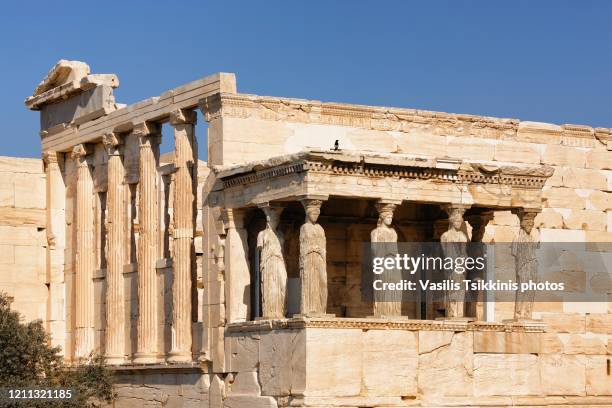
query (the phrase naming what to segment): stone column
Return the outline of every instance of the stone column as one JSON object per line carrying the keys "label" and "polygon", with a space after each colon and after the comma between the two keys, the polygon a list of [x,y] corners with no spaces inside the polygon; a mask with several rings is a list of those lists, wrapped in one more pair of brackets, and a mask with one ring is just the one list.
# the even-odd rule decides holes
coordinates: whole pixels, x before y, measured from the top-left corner
{"label": "stone column", "polygon": [[140,148],[139,173],[139,228],[138,251],[138,309],[137,332],[137,349],[134,360],[135,364],[153,364],[163,361],[159,351],[158,336],[158,300],[161,296],[158,292],[156,265],[158,250],[159,214],[159,190],[157,168],[159,156],[158,147],[161,136],[161,130],[159,125],[148,123],[140,123],[134,126],[133,133],[139,138]]}
{"label": "stone column", "polygon": [[88,152],[86,146],[81,144],[74,147],[72,157],[78,161],[77,174],[76,209],[76,253],[75,268],[76,272],[75,283],[75,358],[87,358],[94,349],[94,292],[93,275],[96,265],[94,231],[94,198],[92,173],[88,159]]}
{"label": "stone column", "polygon": [[[512,244],[511,251],[512,255],[515,259],[516,282],[519,286],[523,283],[531,281],[538,282],[538,268],[537,251],[539,244],[531,235],[534,224],[534,219],[540,211],[532,209],[517,209],[512,212],[518,216],[520,223],[520,229]],[[516,291],[514,321],[527,321],[532,320],[533,307],[535,296],[535,291],[521,291]]]}
{"label": "stone column", "polygon": [[[372,257],[383,258],[391,257],[394,258],[398,253],[397,238],[397,233],[392,224],[394,210],[401,201],[379,200],[376,205],[379,216],[377,226],[371,233],[371,251]],[[402,308],[402,295],[400,291],[387,291],[374,291],[373,300],[373,305],[374,317],[396,317],[401,316]],[[388,283],[400,282],[402,278],[401,270],[395,268],[391,270],[386,270],[380,275],[373,277]]]}
{"label": "stone column", "polygon": [[60,346],[65,350],[65,338],[66,334],[64,305],[65,301],[64,258],[66,234],[66,225],[65,212],[66,194],[65,185],[60,166],[63,154],[51,151],[43,152],[43,160],[45,165],[46,187],[46,231],[47,237],[46,260],[47,275],[46,281],[49,285],[49,293],[47,305],[47,329],[51,336],[51,345]]}
{"label": "stone column", "polygon": [[326,259],[326,239],[324,230],[317,222],[319,216],[322,203],[321,199],[311,197],[307,197],[301,200],[306,212],[305,222],[300,229],[300,248],[299,261],[301,288],[300,314],[306,316],[326,315],[328,291],[327,282]]}
{"label": "stone column", "polygon": [[244,219],[245,211],[242,209],[233,209],[229,208],[224,210],[224,220],[226,229],[225,250],[224,254],[225,260],[225,275],[226,279],[225,286],[226,314],[228,322],[247,321],[250,316],[250,273],[248,257],[247,235],[244,225]]}
{"label": "stone column", "polygon": [[[449,224],[448,230],[441,235],[440,239],[444,257],[454,259],[467,257],[467,236],[463,230],[464,224],[463,215],[468,207],[461,204],[450,204],[444,208],[448,215]],[[458,284],[458,289],[449,288],[446,293],[446,318],[463,319],[465,314],[465,290],[463,285],[463,281],[466,276],[465,272],[461,272],[454,269],[445,270],[446,279],[454,284]]]}
{"label": "stone column", "polygon": [[195,229],[197,174],[197,149],[194,128],[196,121],[196,113],[192,111],[177,110],[170,115],[170,123],[174,127],[175,147],[174,160],[175,172],[173,176],[174,187],[173,206],[173,284],[172,288],[173,298],[172,345],[168,360],[170,362],[188,362],[192,360],[192,284],[195,267],[195,252],[193,244],[193,240]]}
{"label": "stone column", "polygon": [[124,176],[124,168],[122,158],[120,154],[120,138],[113,133],[109,133],[104,136],[103,140],[108,156],[108,177],[106,226],[107,240],[107,270],[106,315],[107,323],[106,327],[105,356],[107,364],[121,364],[126,361],[125,340],[125,304],[123,274],[123,267],[126,262],[126,250],[129,246],[125,235],[127,222],[126,205],[126,187],[123,182]]}
{"label": "stone column", "polygon": [[[467,220],[472,227],[471,244],[469,250],[469,256],[475,259],[481,257],[485,258],[485,245],[482,241],[486,227],[489,222],[493,217],[493,212],[485,212],[468,217]],[[479,291],[473,291],[469,294],[470,300],[466,306],[466,313],[468,317],[474,317],[478,321],[485,321],[485,292],[481,290]],[[481,281],[485,279],[486,275],[486,264],[484,270],[479,270],[475,268],[469,271],[467,277],[473,281]]]}

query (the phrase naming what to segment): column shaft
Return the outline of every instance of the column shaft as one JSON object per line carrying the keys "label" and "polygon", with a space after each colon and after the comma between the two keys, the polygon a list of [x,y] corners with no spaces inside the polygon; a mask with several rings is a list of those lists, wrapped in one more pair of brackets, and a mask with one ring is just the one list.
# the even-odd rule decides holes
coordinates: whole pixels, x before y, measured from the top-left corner
{"label": "column shaft", "polygon": [[134,361],[138,364],[149,364],[161,362],[158,341],[158,300],[160,296],[157,283],[156,265],[159,228],[158,224],[159,210],[159,203],[158,199],[159,191],[157,170],[159,127],[143,123],[135,125],[134,132],[140,139],[139,182],[139,223],[140,227],[138,245],[138,310],[137,333],[137,350]]}
{"label": "column shaft", "polygon": [[76,297],[75,306],[75,358],[86,358],[94,350],[94,295],[93,274],[95,266],[94,217],[94,198],[92,173],[86,158],[87,152],[83,145],[77,145],[73,151],[73,158],[78,160],[77,174],[76,209],[76,263],[75,292]]}
{"label": "column shaft", "polygon": [[58,305],[64,305],[66,300],[65,293],[64,265],[66,225],[65,212],[65,203],[66,193],[64,181],[59,162],[62,161],[63,154],[51,151],[43,152],[43,159],[45,164],[46,184],[46,229],[47,237],[46,260],[46,282],[49,286],[49,294],[47,304],[47,329],[50,333],[52,346],[61,346],[63,354],[65,348],[66,324],[64,307],[53,307]]}
{"label": "column shaft", "polygon": [[174,127],[175,147],[174,164],[176,169],[173,178],[174,185],[173,206],[173,270],[174,276],[172,289],[173,293],[172,347],[169,358],[169,362],[181,362],[192,361],[192,285],[195,262],[195,253],[193,243],[193,239],[195,228],[195,202],[197,161],[194,134],[195,112],[189,111],[175,111],[171,116],[171,123]]}
{"label": "column shaft", "polygon": [[107,278],[106,317],[107,321],[106,332],[106,350],[105,355],[107,364],[120,364],[125,362],[125,304],[123,278],[123,266],[126,261],[126,250],[127,246],[126,237],[126,187],[123,183],[124,169],[119,150],[119,143],[117,137],[112,133],[105,136],[104,141],[108,154],[107,221],[106,225],[107,239]]}

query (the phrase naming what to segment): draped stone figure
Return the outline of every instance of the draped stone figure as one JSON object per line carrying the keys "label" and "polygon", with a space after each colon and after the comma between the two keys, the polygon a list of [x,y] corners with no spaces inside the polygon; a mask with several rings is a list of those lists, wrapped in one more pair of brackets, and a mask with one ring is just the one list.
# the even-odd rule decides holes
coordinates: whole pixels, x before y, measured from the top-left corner
{"label": "draped stone figure", "polygon": [[267,206],[262,208],[266,216],[267,227],[259,233],[257,239],[257,247],[260,251],[260,271],[262,302],[262,317],[268,319],[276,319],[285,317],[287,309],[287,299],[286,295],[287,287],[287,271],[282,248],[284,239],[281,232],[277,231],[281,209]]}
{"label": "draped stone figure", "polygon": [[[464,223],[463,216],[466,208],[458,206],[450,206],[447,210],[449,217],[449,229],[441,235],[440,239],[444,257],[453,259],[462,258],[465,260],[467,253],[466,249],[468,240],[467,236],[461,229]],[[466,277],[465,273],[460,273],[452,269],[445,269],[445,278],[451,282],[459,284],[459,289],[449,288],[446,293],[446,317],[455,318],[460,318],[464,317],[465,294],[465,290],[462,282]]]}
{"label": "draped stone figure", "polygon": [[[474,259],[485,258],[486,255],[485,246],[482,241],[488,223],[493,217],[492,213],[488,212],[469,217],[468,221],[472,227],[471,244],[468,249],[470,257]],[[471,300],[466,306],[466,315],[470,317],[475,317],[477,321],[485,321],[485,290],[473,290],[468,294]],[[475,266],[468,271],[467,278],[473,282],[483,281],[486,276],[486,265],[482,271]]]}
{"label": "draped stone figure", "polygon": [[[376,207],[379,213],[379,217],[377,227],[371,233],[371,240],[372,258],[378,258],[395,257],[398,252],[397,237],[397,232],[392,226],[393,213],[396,205],[389,203],[378,203]],[[380,317],[401,316],[401,291],[395,291],[385,290],[383,291],[374,291],[374,300],[373,308],[375,317]],[[400,269],[385,269],[384,272],[376,277],[384,282],[400,282],[402,277]]]}
{"label": "draped stone figure", "polygon": [[306,315],[326,314],[328,290],[327,285],[326,260],[326,238],[323,228],[317,222],[320,212],[321,200],[306,199],[302,201],[306,214],[305,222],[300,229],[300,250],[299,263],[301,286],[301,294],[300,313]]}
{"label": "draped stone figure", "polygon": [[[538,265],[536,251],[539,245],[530,235],[534,225],[534,219],[537,213],[533,212],[517,211],[520,221],[520,229],[517,236],[512,243],[511,252],[515,260],[516,281],[519,286],[524,282],[532,281],[537,282],[537,273]],[[527,291],[521,292],[519,289],[516,293],[514,319],[517,320],[531,320],[535,295],[535,291]]]}

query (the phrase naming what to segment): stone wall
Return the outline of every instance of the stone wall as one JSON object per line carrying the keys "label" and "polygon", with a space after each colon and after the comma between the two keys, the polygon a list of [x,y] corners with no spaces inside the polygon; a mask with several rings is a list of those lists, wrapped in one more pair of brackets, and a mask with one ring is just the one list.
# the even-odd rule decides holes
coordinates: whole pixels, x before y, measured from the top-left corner
{"label": "stone wall", "polygon": [[[225,346],[232,353],[228,366],[233,378],[256,378],[258,387],[253,387],[249,393],[251,406],[301,406],[340,407],[369,406],[486,406],[546,406],[554,404],[590,406],[612,402],[612,378],[606,370],[610,356],[595,346],[589,351],[566,348],[552,348],[554,336],[537,328],[513,327],[496,324],[453,324],[423,321],[419,324],[399,321],[385,323],[354,319],[339,321],[311,320],[291,322],[296,328],[272,328],[256,324],[232,325]],[[226,406],[232,406],[233,390],[225,388]]]}
{"label": "stone wall", "polygon": [[154,368],[135,370],[124,370],[115,372],[115,390],[117,394],[117,398],[112,408],[155,407],[203,407],[214,406],[209,404],[209,392],[211,375],[202,373],[200,369],[170,369],[158,367]]}
{"label": "stone wall", "polygon": [[5,291],[14,299],[12,308],[22,313],[26,321],[37,319],[47,321],[47,304],[48,294],[45,249],[47,245],[46,228],[46,212],[45,176],[42,160],[5,157],[0,157],[0,290]]}
{"label": "stone wall", "polygon": [[[534,233],[541,242],[612,242],[612,138],[610,129],[576,125],[559,125],[470,115],[395,108],[365,106],[241,94],[222,94],[215,103],[210,104],[210,139],[217,141],[210,147],[210,163],[227,165],[261,160],[309,149],[333,149],[337,140],[340,150],[388,153],[401,153],[430,158],[450,157],[467,161],[500,164],[548,165],[555,169],[542,190],[542,212],[537,216]],[[496,211],[494,219],[488,224],[483,242],[511,242],[518,232],[518,217],[507,211]],[[539,305],[538,311],[544,313],[611,313],[609,303],[564,304]],[[496,321],[511,317],[511,305],[496,305]],[[428,200],[412,190],[406,200]],[[472,196],[498,193],[472,189]],[[351,185],[334,187],[340,191],[355,189]]]}

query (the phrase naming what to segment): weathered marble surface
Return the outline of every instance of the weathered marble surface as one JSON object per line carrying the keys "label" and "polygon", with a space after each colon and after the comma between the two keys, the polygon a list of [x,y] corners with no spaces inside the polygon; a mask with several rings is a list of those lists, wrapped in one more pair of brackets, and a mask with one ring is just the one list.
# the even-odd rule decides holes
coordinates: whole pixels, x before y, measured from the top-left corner
{"label": "weathered marble surface", "polygon": [[306,214],[306,219],[300,230],[299,240],[300,244],[300,256],[299,263],[300,267],[301,289],[301,296],[300,313],[305,314],[325,314],[327,309],[327,300],[328,290],[327,286],[326,239],[324,230],[317,222],[320,213],[321,201],[314,199],[307,199],[302,201]]}
{"label": "weathered marble surface", "polygon": [[263,210],[266,216],[266,228],[258,234],[257,241],[257,247],[260,251],[260,261],[262,312],[262,318],[282,318],[286,316],[287,310],[287,274],[284,254],[283,249],[284,240],[282,234],[277,230],[281,209],[264,206]]}

